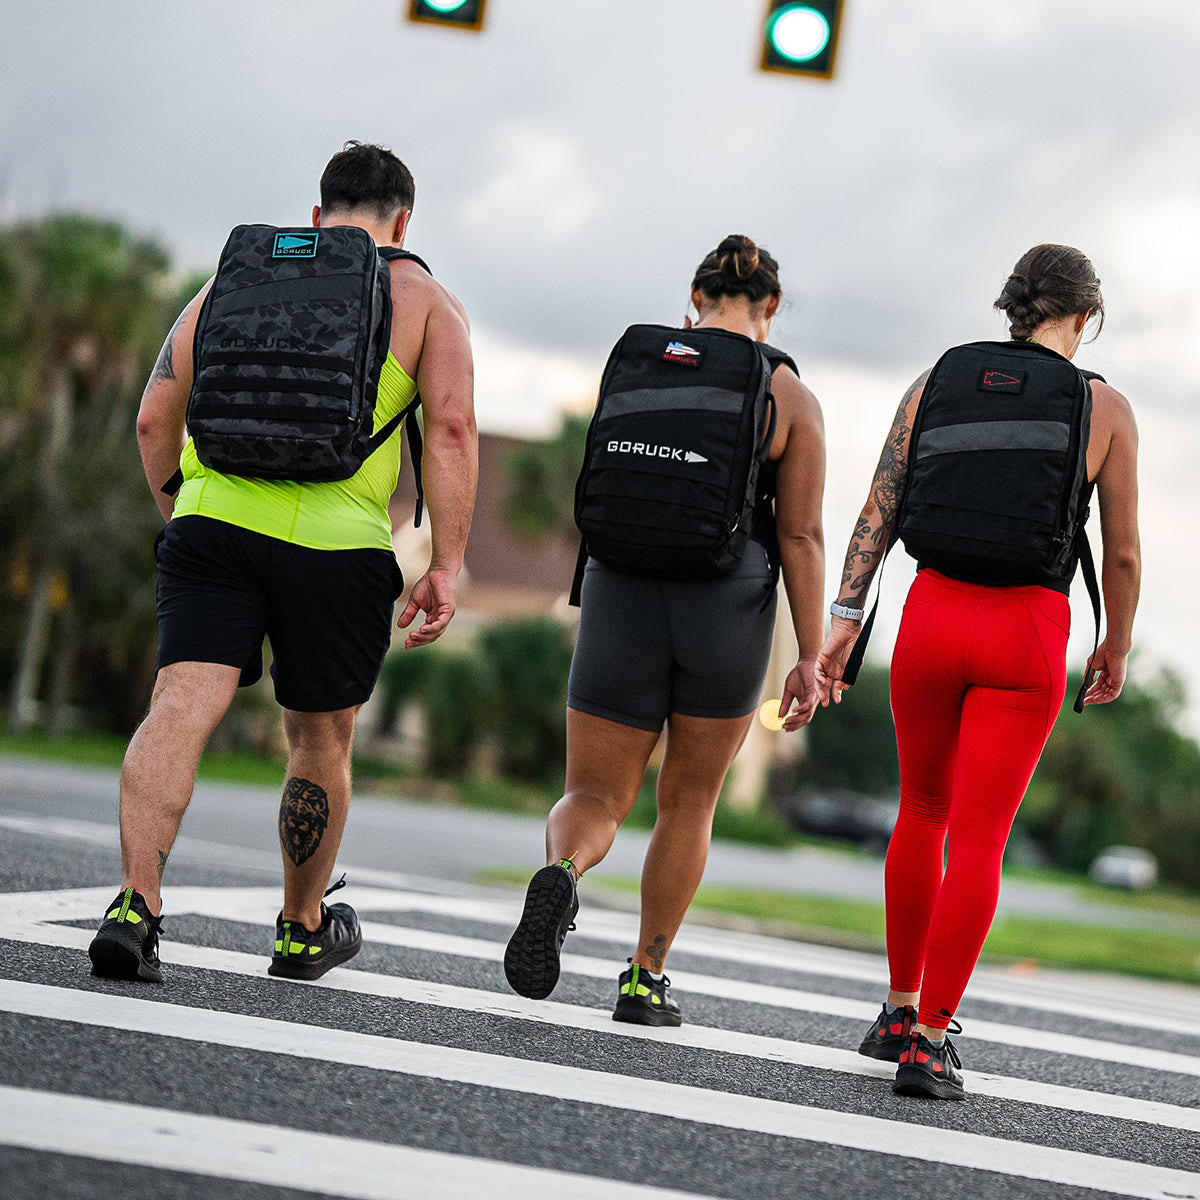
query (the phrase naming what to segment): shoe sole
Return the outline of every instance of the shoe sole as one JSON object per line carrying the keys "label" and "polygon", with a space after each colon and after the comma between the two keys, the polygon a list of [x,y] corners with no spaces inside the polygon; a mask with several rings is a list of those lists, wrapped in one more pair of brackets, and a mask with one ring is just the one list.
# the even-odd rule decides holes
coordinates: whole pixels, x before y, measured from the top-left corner
{"label": "shoe sole", "polygon": [[268,975],[275,977],[307,981],[312,981],[318,979],[331,969],[351,959],[360,951],[362,943],[361,930],[358,930],[354,942],[347,945],[327,952],[318,959],[306,963],[294,962],[281,958],[273,957],[268,969]]}
{"label": "shoe sole", "polygon": [[150,965],[142,959],[139,946],[108,936],[97,936],[89,946],[89,955],[92,965],[92,975],[110,979],[162,983],[161,970]]}
{"label": "shoe sole", "polygon": [[960,1101],[965,1099],[965,1092],[963,1088],[949,1080],[933,1078],[928,1073],[917,1068],[902,1066],[898,1069],[892,1090],[895,1095],[920,1096],[944,1100]]}
{"label": "shoe sole", "polygon": [[656,1027],[679,1027],[682,1023],[682,1015],[677,1012],[655,1010],[642,1003],[621,998],[617,1001],[613,1014],[613,1021]]}
{"label": "shoe sole", "polygon": [[880,1061],[898,1064],[903,1050],[903,1044],[897,1044],[894,1048],[879,1044],[868,1039],[861,1044],[858,1050],[858,1054]]}
{"label": "shoe sole", "polygon": [[507,944],[504,957],[504,971],[509,984],[517,994],[534,999],[543,999],[550,995],[559,980],[561,946],[558,936],[563,920],[570,913],[574,891],[570,874],[560,866],[550,865],[539,870],[530,881],[520,922]]}

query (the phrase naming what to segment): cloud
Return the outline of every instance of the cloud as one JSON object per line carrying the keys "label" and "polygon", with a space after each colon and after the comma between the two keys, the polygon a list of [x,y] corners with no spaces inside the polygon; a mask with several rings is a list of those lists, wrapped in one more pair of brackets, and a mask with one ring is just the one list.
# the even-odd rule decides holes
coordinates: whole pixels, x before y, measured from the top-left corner
{"label": "cloud", "polygon": [[543,132],[522,123],[502,127],[495,133],[491,173],[485,176],[475,191],[461,202],[460,219],[468,231],[492,239],[527,241],[531,230],[536,230],[539,245],[561,245],[582,232],[600,208],[600,198],[595,188],[587,183],[585,158],[579,143],[560,134]]}

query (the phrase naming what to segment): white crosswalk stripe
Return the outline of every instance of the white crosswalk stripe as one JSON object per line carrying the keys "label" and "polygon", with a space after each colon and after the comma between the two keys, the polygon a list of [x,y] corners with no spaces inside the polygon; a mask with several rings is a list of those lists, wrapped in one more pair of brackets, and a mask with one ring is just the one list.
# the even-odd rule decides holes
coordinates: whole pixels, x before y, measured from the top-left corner
{"label": "white crosswalk stripe", "polygon": [[[1024,1181],[1038,1196],[1071,1193],[1200,1200],[1200,1104],[1178,1100],[1200,1096],[1200,1025],[1172,1008],[1118,1011],[1085,995],[993,984],[989,1002],[1010,1006],[1011,1022],[970,1020],[970,1042],[1035,1065],[1046,1054],[1079,1063],[1069,1084],[1019,1072],[964,1071],[972,1100],[1009,1106],[1006,1135],[964,1122],[940,1124],[939,1114],[970,1107],[920,1104],[886,1114],[757,1094],[745,1071],[795,1069],[797,1080],[858,1079],[890,1098],[891,1066],[861,1057],[850,1047],[805,1040],[811,1017],[841,1018],[863,1027],[879,1006],[839,991],[883,978],[871,957],[686,927],[676,947],[681,962],[703,963],[704,970],[672,970],[675,991],[750,1013],[772,1011],[790,1024],[787,1038],[687,1019],[680,1029],[658,1030],[614,1023],[609,1009],[556,1000],[530,1001],[508,992],[497,967],[519,903],[508,896],[435,894],[414,888],[356,887],[350,899],[364,915],[364,941],[388,961],[387,972],[351,965],[308,985],[266,980],[263,950],[278,904],[278,889],[185,887],[166,890],[163,906],[177,922],[189,916],[227,928],[253,929],[253,953],[185,940],[163,942],[164,968],[266,992],[288,1007],[287,1017],[192,1003],[177,989],[96,985],[86,974],[84,951],[111,889],[83,888],[4,896],[4,946],[78,951],[81,977],[67,985],[19,978],[0,966],[0,1020],[31,1022],[64,1039],[85,1028],[102,1038],[146,1038],[216,1054],[311,1062],[411,1083],[466,1088],[471,1106],[518,1104],[588,1106],[674,1131],[703,1130],[706,1140],[746,1136],[842,1150],[851,1158],[911,1162],[925,1172],[969,1170],[982,1197],[990,1181]],[[401,1177],[405,1196],[519,1196],[558,1186],[578,1198],[725,1195],[695,1182],[675,1192],[625,1177],[618,1163],[604,1173],[510,1159],[482,1133],[475,1152],[324,1132],[318,1135],[241,1115],[143,1104],[117,1089],[103,1095],[0,1076],[0,1180],[6,1148],[230,1181],[348,1197],[392,1196]],[[293,1011],[306,995],[385,1005],[399,1016],[429,1011],[472,1024],[486,1041],[511,1028],[502,1049],[411,1038],[374,1029],[298,1021]],[[639,1046],[679,1057],[675,1078],[648,1078],[610,1069],[613,1060],[636,1068]],[[587,940],[627,945],[634,927],[625,915],[588,911]],[[563,977],[615,984],[614,959],[567,952]],[[541,1034],[597,1046],[607,1060],[593,1067],[563,1060],[560,1041],[540,1043]],[[434,960],[467,974],[474,985],[421,977],[412,967]],[[1129,1030],[1128,1041],[1087,1035],[1088,1020]],[[1076,1018],[1080,1033],[1058,1033],[1044,1016]],[[430,928],[448,918],[475,927],[461,934]],[[771,984],[740,978],[750,965],[771,972]],[[688,1082],[690,1055],[709,1080],[704,1086]],[[728,1084],[712,1083],[713,1063],[730,1063]],[[285,1167],[302,1156],[307,1166],[299,1182]],[[1128,1153],[1152,1129],[1151,1153]],[[1145,1080],[1179,1080],[1157,1092]],[[1155,1033],[1170,1037],[1173,1049],[1157,1048]],[[149,1130],[133,1140],[116,1131]],[[629,1046],[633,1059],[607,1051]]]}

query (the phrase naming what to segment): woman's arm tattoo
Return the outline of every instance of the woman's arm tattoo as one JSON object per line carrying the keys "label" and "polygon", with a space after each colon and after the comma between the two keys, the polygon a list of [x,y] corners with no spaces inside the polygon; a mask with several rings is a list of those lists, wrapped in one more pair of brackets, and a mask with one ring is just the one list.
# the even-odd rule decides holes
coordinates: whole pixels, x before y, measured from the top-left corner
{"label": "woman's arm tattoo", "polygon": [[847,553],[838,596],[843,600],[858,598],[868,587],[881,559],[897,515],[907,479],[907,453],[910,430],[909,407],[914,396],[927,382],[930,372],[926,370],[908,389],[901,400],[878,463],[872,486],[872,501],[878,514],[878,522],[860,514]]}

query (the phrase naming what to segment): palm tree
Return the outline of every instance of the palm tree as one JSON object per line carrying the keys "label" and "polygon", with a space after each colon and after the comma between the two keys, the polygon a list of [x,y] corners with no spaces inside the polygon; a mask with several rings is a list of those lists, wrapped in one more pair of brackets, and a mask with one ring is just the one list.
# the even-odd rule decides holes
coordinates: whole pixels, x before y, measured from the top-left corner
{"label": "palm tree", "polygon": [[145,625],[146,595],[138,592],[136,577],[153,575],[147,552],[139,571],[129,571],[132,545],[150,545],[156,514],[142,481],[134,433],[138,396],[163,334],[181,301],[169,278],[167,255],[152,241],[132,235],[117,223],[66,213],[0,230],[0,508],[6,516],[2,549],[8,562],[10,590],[21,606],[21,623],[14,640],[9,729],[24,729],[37,720],[38,701],[51,652],[52,709],[62,709],[76,651],[107,623],[118,651],[124,633]]}

